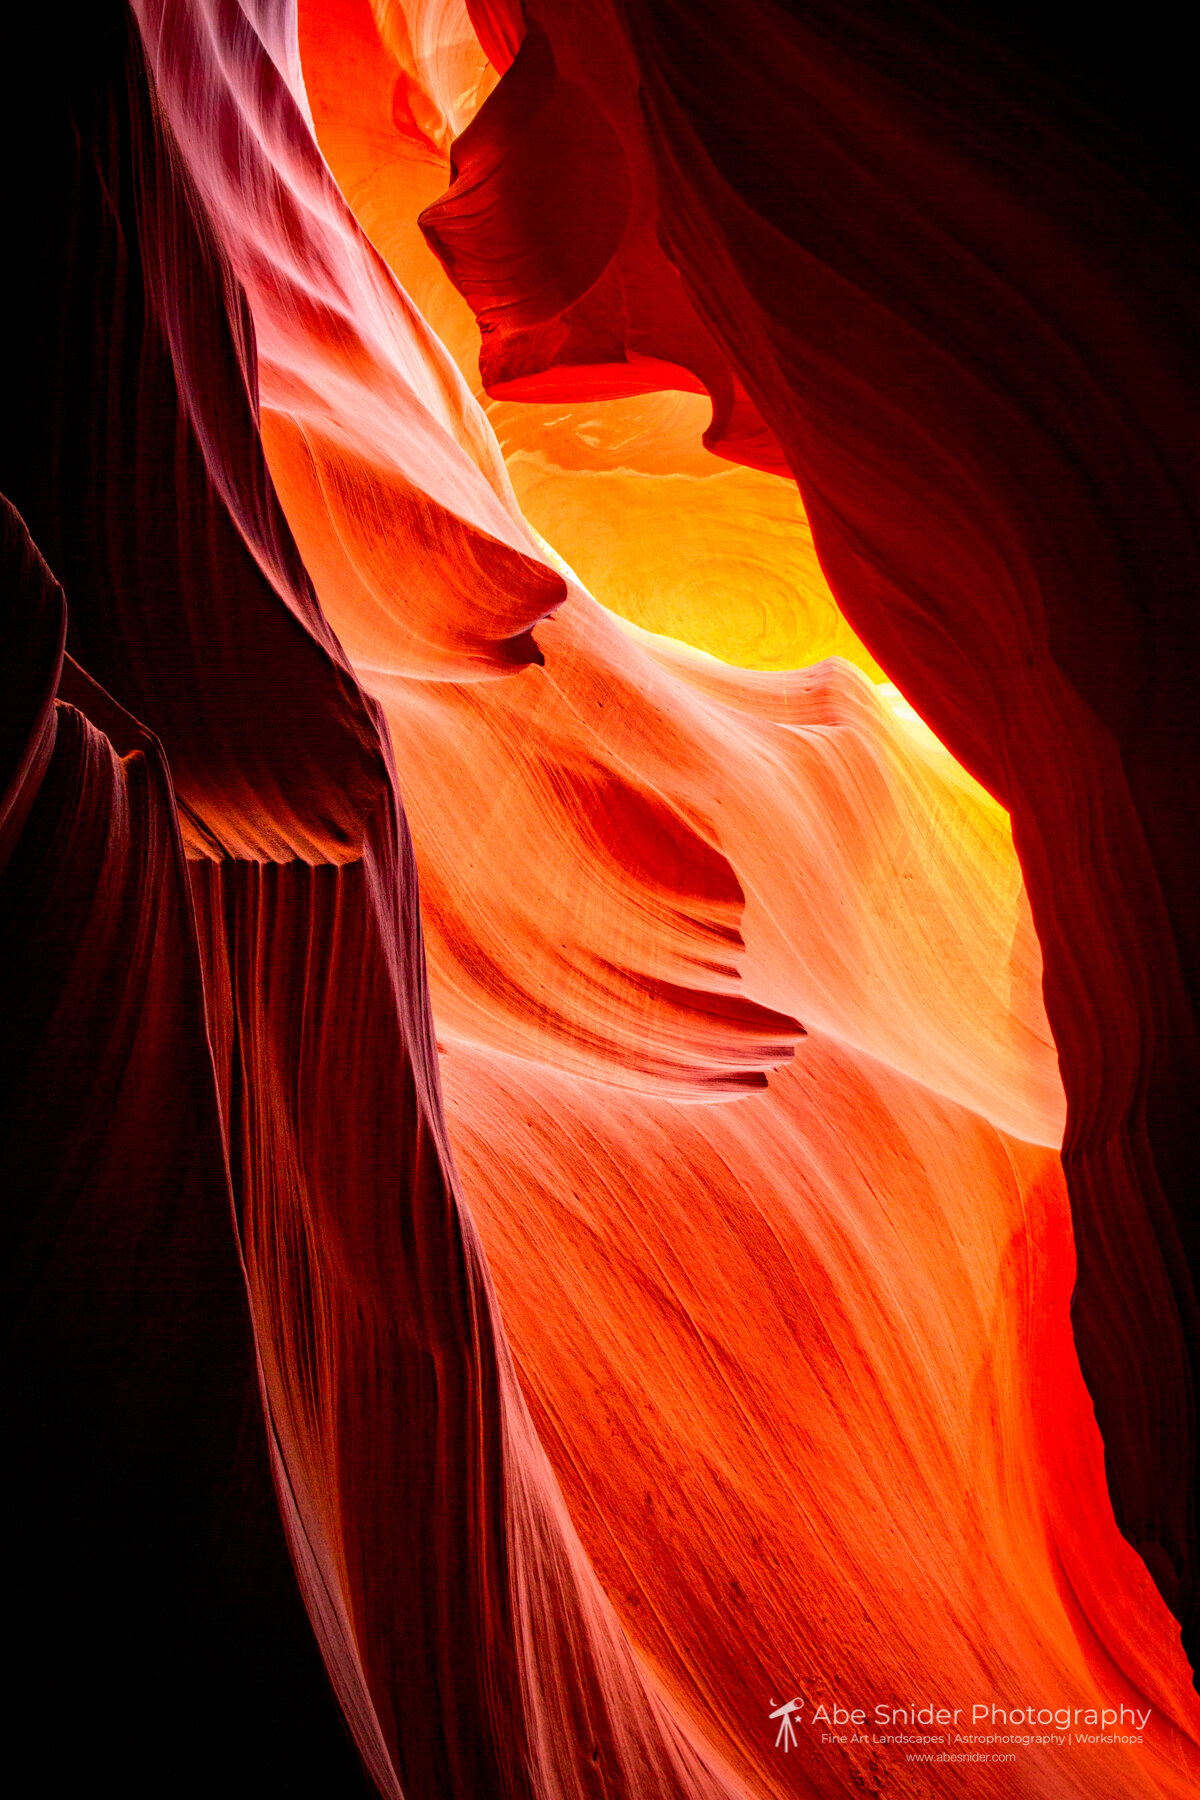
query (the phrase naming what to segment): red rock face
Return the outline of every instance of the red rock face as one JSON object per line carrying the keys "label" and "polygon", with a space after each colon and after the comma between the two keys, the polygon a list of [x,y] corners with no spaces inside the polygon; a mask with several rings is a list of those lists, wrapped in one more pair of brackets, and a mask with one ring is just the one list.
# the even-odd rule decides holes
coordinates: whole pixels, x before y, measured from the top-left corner
{"label": "red rock face", "polygon": [[[1190,1142],[1199,1068],[1194,1008],[1197,916],[1195,420],[1182,385],[1196,257],[1168,177],[1132,128],[1107,118],[1037,57],[1038,43],[989,44],[979,19],[893,8],[738,9],[647,4],[528,8],[525,39],[512,7],[473,8],[484,43],[522,46],[451,160],[457,180],[422,221],[484,329],[483,378],[493,383],[491,335],[522,324],[521,303],[481,287],[505,219],[553,244],[572,228],[569,204],[549,223],[525,203],[526,156],[543,157],[548,104],[515,130],[506,98],[551,64],[562,87],[581,82],[624,146],[656,242],[639,267],[649,288],[652,256],[669,256],[693,309],[773,433],[798,481],[830,585],[865,642],[955,753],[1009,807],[1046,963],[1046,995],[1069,1100],[1065,1154],[1081,1266],[1073,1304],[1077,1341],[1106,1444],[1116,1515],[1196,1645],[1195,1434],[1197,1323]],[[620,280],[625,344],[639,324],[632,227],[587,297]],[[553,155],[557,195],[584,178],[584,153],[562,132]],[[566,382],[573,360],[543,320],[541,357]],[[489,238],[470,229],[485,180]],[[504,269],[515,280],[529,259],[522,251]]]}
{"label": "red rock face", "polygon": [[[1136,104],[1032,28],[912,6],[430,5],[382,0],[143,0],[89,10],[73,36],[48,19],[5,64],[18,318],[6,337],[0,775],[6,1242],[20,1715],[64,1790],[114,1767],[132,1792],[710,1800],[755,1795],[1187,1796],[1197,1783],[1191,1127],[1196,1111],[1194,425],[1183,375],[1192,258],[1178,195]],[[878,1718],[926,1704],[1023,1717],[1013,1761],[921,1762]],[[866,1734],[821,1730],[834,1706],[866,1709]],[[770,1715],[793,1695],[805,1703],[792,1742]]]}

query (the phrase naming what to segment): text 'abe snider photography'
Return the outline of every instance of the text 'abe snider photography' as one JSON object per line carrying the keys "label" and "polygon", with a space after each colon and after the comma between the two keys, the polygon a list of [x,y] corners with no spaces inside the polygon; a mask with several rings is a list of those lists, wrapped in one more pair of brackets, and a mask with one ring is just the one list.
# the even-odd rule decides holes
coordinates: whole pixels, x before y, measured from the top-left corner
{"label": "text 'abe snider photography'", "polygon": [[931,1702],[904,1706],[882,1703],[859,1707],[825,1700],[812,1704],[797,1696],[777,1706],[772,1700],[768,1718],[778,1722],[775,1746],[785,1752],[799,1748],[801,1730],[823,1743],[922,1744],[1070,1743],[1140,1743],[1154,1711],[1151,1707],[1074,1705],[1002,1705],[991,1701],[952,1706]]}

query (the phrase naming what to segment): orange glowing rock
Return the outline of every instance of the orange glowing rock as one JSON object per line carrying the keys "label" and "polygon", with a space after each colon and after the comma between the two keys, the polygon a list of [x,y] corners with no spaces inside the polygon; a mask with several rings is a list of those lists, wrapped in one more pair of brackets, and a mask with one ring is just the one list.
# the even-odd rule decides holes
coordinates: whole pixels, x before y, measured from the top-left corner
{"label": "orange glowing rock", "polygon": [[[1043,1746],[970,1775],[980,1795],[1183,1796],[1196,1787],[1200,1722],[1171,1602],[1184,1576],[1161,1543],[1154,1581],[1118,1530],[1069,1323],[1075,1264],[1059,1150],[1067,1117],[1033,921],[1007,815],[902,700],[834,603],[813,544],[907,670],[996,790],[1053,801],[1021,814],[1071,1075],[1074,1195],[1146,1148],[1113,1097],[1160,1021],[1181,1018],[1170,966],[1118,955],[1122,909],[1100,877],[1143,867],[1132,830],[1088,836],[1121,757],[1028,618],[988,613],[1018,593],[986,482],[939,450],[938,475],[860,426],[847,359],[830,351],[820,426],[852,416],[805,513],[779,471],[801,458],[800,351],[776,406],[759,361],[772,306],[716,317],[746,244],[704,248],[729,209],[754,245],[767,227],[714,181],[686,218],[633,111],[636,63],[608,8],[563,8],[523,32],[514,7],[440,4],[302,0],[299,17],[264,0],[136,0],[161,119],[128,156],[190,178],[132,242],[163,317],[144,354],[204,531],[173,527],[176,610],[134,582],[96,642],[177,737],[144,820],[129,809],[152,740],[84,670],[58,677],[56,588],[13,526],[14,567],[35,589],[4,850],[35,896],[41,831],[109,832],[115,898],[100,924],[139,937],[138,857],[161,895],[140,1011],[116,1015],[165,1099],[193,1101],[204,1191],[246,1406],[261,1375],[264,1441],[301,1590],[340,1704],[378,1791],[411,1800],[731,1800],[750,1795],[961,1792],[960,1765],[910,1765],[903,1747],[820,1741],[816,1705],[1149,1707],[1144,1747]],[[1101,1243],[1139,1304],[1092,1365],[1131,1359],[1151,1318],[1174,1356],[1182,1330],[1138,1212],[1108,1208],[1134,1235]],[[1098,948],[1118,1040],[1098,1055],[1062,919],[1076,901]],[[922,602],[948,584],[959,612],[888,612],[861,514]],[[1029,666],[1020,736],[999,707],[973,712],[988,648],[1005,670]],[[1125,1293],[1089,1236],[1078,1264],[1089,1306]],[[809,1723],[782,1759],[771,1709],[803,1691]],[[106,785],[89,825],[82,776],[43,786],[56,731],[59,763]],[[884,405],[893,320],[863,338]],[[1031,750],[1040,702],[1080,730],[1046,734],[1053,767]],[[669,212],[687,265],[713,277],[685,284],[657,234]],[[637,48],[661,109],[672,92],[649,33]],[[905,509],[948,500],[945,542]],[[130,513],[155,517],[144,453]],[[1054,882],[1048,820],[1074,855]],[[42,1079],[78,1064],[51,1038]],[[168,253],[185,216],[191,262]]]}
{"label": "orange glowing rock", "polygon": [[[493,1270],[532,1413],[586,1547],[632,1640],[754,1794],[841,1795],[876,1782],[884,1792],[961,1793],[963,1763],[912,1767],[909,1744],[883,1742],[877,1715],[926,1704],[961,1708],[958,1731],[1006,1734],[989,1709],[1059,1708],[1061,1725],[1007,1763],[968,1765],[972,1794],[1187,1795],[1200,1772],[1200,1708],[1160,1596],[1111,1518],[1099,1438],[1070,1337],[1070,1220],[1057,1156],[1011,1139],[903,1077],[813,1034],[795,1065],[772,1076],[769,1091],[731,1106],[683,1109],[480,1052],[453,1049],[442,1065],[450,1131]],[[1123,1706],[1152,1714],[1144,1746],[1062,1742],[1061,1712]],[[828,1742],[812,1714],[821,1703],[865,1710],[869,1731]],[[806,1702],[791,1755],[778,1751],[767,1703],[797,1694]]]}
{"label": "orange glowing rock", "polygon": [[[362,226],[483,400],[523,513],[606,606],[638,624],[747,667],[790,669],[838,653],[880,679],[882,673],[842,617],[821,572],[793,482],[725,461],[699,445],[712,411],[702,394],[647,392],[610,400],[509,401],[482,396],[478,371],[480,335],[472,315],[416,225],[416,216],[444,187],[448,148],[496,83],[462,5],[367,4],[367,0],[339,0],[332,6],[301,6],[300,26],[306,93],[323,153]],[[416,94],[422,126],[396,124],[399,94],[407,107]],[[664,371],[641,359],[642,380],[660,386]],[[688,370],[666,369],[666,381],[702,385]]]}

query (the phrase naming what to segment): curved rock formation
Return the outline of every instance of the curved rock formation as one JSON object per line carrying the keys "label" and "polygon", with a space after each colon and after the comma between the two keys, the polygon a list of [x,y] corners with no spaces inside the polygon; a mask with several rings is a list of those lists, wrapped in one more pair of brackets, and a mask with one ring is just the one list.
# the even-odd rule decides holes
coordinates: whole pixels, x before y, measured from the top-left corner
{"label": "curved rock formation", "polygon": [[[962,1792],[961,1762],[917,1762],[906,1736],[821,1736],[819,1704],[1132,1713],[1140,1742],[1038,1741],[968,1771],[981,1796],[1186,1796],[1200,1775],[1200,1713],[1179,1631],[1194,1632],[1192,1324],[1184,1187],[1194,1041],[1187,986],[1192,616],[1185,612],[1187,431],[1177,365],[1187,263],[1169,182],[1024,39],[929,6],[552,5],[360,0],[143,0],[93,9],[68,44],[49,19],[8,67],[22,317],[9,340],[2,478],[32,531],[6,510],[0,891],[10,1048],[3,1085],[18,1629],[32,1647],[21,1702],[68,1786],[118,1764],[131,1790],[559,1800]],[[770,1712],[795,1694],[810,1720],[785,1749]]]}
{"label": "curved rock formation", "polygon": [[[1197,761],[1192,697],[1196,673],[1195,419],[1187,377],[1197,261],[1186,192],[1143,136],[1151,105],[1116,118],[1097,71],[1078,70],[1066,45],[1030,23],[999,38],[987,9],[757,5],[745,10],[638,0],[584,9],[478,0],[471,17],[503,76],[452,153],[450,190],[423,214],[424,229],[481,319],[484,382],[504,394],[517,363],[529,393],[544,379],[583,395],[595,360],[625,367],[650,331],[658,353],[702,378],[714,397],[710,439],[735,458],[764,462],[760,441],[740,423],[740,383],[797,478],[823,565],[844,610],[875,655],[964,764],[1009,806],[1046,965],[1046,993],[1069,1101],[1065,1155],[1081,1266],[1073,1304],[1077,1342],[1104,1433],[1116,1513],[1196,1646],[1196,1256],[1190,1142],[1200,1069],[1195,1013]],[[527,240],[556,245],[587,225],[587,154],[568,131],[545,143],[556,92],[580,87],[605,115],[638,202],[602,272],[563,257],[577,281],[549,315]],[[682,288],[725,366],[716,382],[696,354],[692,319],[673,337],[642,296]],[[558,211],[527,203],[530,157],[553,160]],[[606,356],[576,340],[598,310],[609,324]],[[515,122],[505,93],[522,94],[542,93]],[[495,245],[508,233],[512,264],[501,266]]]}

